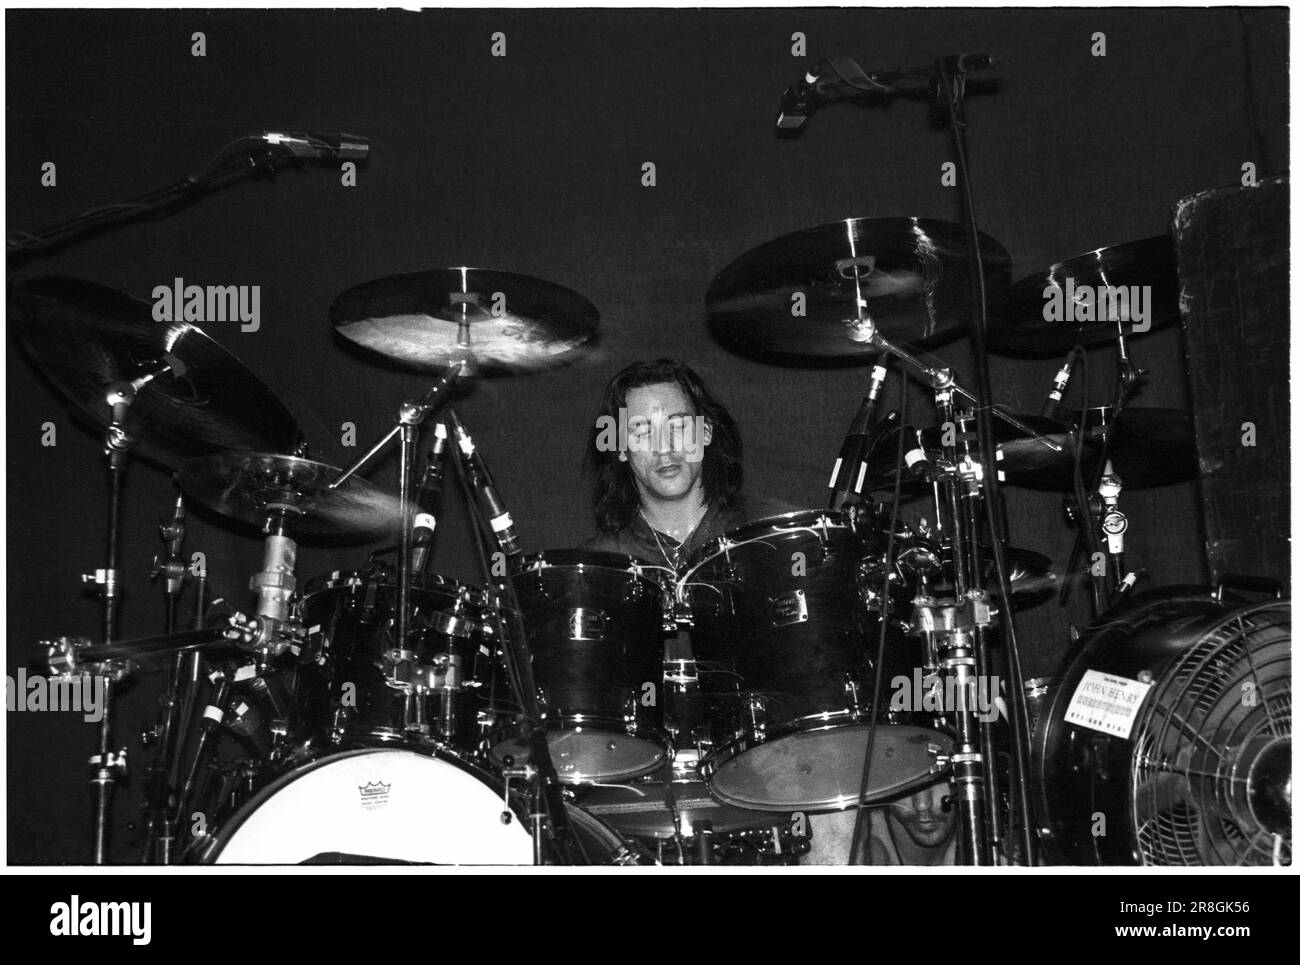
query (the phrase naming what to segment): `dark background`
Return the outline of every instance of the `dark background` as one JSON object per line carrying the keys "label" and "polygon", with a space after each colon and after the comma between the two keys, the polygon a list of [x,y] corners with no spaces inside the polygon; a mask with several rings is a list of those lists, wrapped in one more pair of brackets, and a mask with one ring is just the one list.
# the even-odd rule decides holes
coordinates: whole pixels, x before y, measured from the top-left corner
{"label": "dark background", "polygon": [[[1285,10],[944,10],[308,12],[7,12],[7,228],[31,230],[177,180],[238,135],[265,130],[348,130],[371,138],[374,153],[350,189],[331,166],[315,166],[240,185],[168,217],[88,240],[10,275],[10,283],[39,274],[78,275],[147,298],[158,283],[261,285],[262,330],[243,334],[234,322],[204,327],[272,387],[298,419],[317,459],[341,465],[356,454],[340,445],[340,423],[352,420],[364,445],[428,379],[385,370],[346,353],[330,338],[326,309],[343,289],[379,276],[462,263],[530,274],[579,290],[601,310],[601,345],[588,362],[553,372],[481,382],[459,406],[511,505],[527,550],[574,545],[593,529],[580,456],[602,384],[628,361],[668,354],[693,364],[742,423],[749,489],[802,505],[823,505],[826,475],[865,385],[868,368],[781,368],[740,358],[712,340],[704,322],[703,293],[716,271],[752,246],[788,232],[849,216],[958,218],[957,192],[939,185],[950,144],[922,102],[822,110],[798,141],[778,140],[772,125],[779,93],[819,57],[850,56],[867,68],[924,62],[957,50],[1001,55],[999,92],[970,99],[971,152],[980,226],[1011,251],[1017,278],[1086,250],[1167,232],[1172,203],[1190,193],[1237,182],[1248,160],[1262,177],[1287,169],[1287,15]],[[26,663],[43,637],[96,632],[98,608],[77,577],[101,564],[106,488],[97,438],[77,427],[10,338],[7,343],[8,604],[6,674]],[[8,860],[19,863],[85,862],[89,853],[87,769],[95,729],[72,714],[8,714]],[[1131,563],[1151,569],[1151,585],[1205,580],[1195,484],[1125,494]],[[158,523],[174,494],[167,474],[139,463],[130,475],[125,525],[123,638],[159,631],[162,592],[147,581]],[[246,535],[192,518],[187,550],[206,552],[216,593],[245,601],[261,545]],[[1070,546],[1057,495],[1007,490],[1014,542],[1064,563]],[[1045,604],[1019,619],[1027,675],[1051,673],[1086,609]],[[1134,343],[1139,363],[1153,372],[1138,405],[1186,406],[1181,336],[1175,328]],[[993,359],[994,401],[1036,412],[1060,360]],[[476,582],[465,526],[453,499],[438,533],[437,572]],[[145,678],[121,700],[118,741],[131,747],[137,779],[145,759],[134,736],[153,715],[154,680]],[[302,549],[299,580],[361,564],[368,548]],[[139,780],[117,803],[115,859],[129,862]],[[1113,353],[1091,353],[1093,400],[1112,392]],[[965,339],[938,353],[973,380]],[[57,188],[39,186],[42,162],[57,163]],[[490,57],[492,32],[506,32],[508,56]],[[806,33],[808,58],[790,56],[792,32]],[[42,422],[58,424],[58,446],[40,446]],[[641,187],[642,162],[656,162],[658,186]],[[192,32],[207,34],[207,57],[190,56]],[[392,459],[370,477],[384,486],[395,482]],[[1106,33],[1107,56],[1089,54],[1096,31]]]}

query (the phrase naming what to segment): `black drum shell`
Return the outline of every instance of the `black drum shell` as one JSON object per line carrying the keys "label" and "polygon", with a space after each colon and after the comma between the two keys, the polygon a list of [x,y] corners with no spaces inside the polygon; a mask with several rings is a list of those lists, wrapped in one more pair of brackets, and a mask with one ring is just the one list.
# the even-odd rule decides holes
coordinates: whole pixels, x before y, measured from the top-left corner
{"label": "black drum shell", "polygon": [[[387,685],[383,656],[395,646],[396,583],[383,570],[340,572],[309,584],[298,604],[298,618],[308,630],[307,658],[296,667],[295,714],[289,730],[292,743],[316,748],[341,747],[378,742],[409,742],[416,738],[404,733],[404,692]],[[484,630],[485,601],[482,593],[451,580],[430,574],[411,588],[411,638],[406,646],[422,664],[444,655],[458,659],[460,682],[455,688],[434,688],[421,697],[423,715],[429,726],[428,739],[473,751],[480,736],[477,718],[481,702],[474,683],[488,672],[491,648]],[[341,694],[343,684],[352,683],[355,706],[342,706]]]}
{"label": "black drum shell", "polygon": [[582,716],[621,720],[634,706],[638,724],[659,728],[662,724],[663,596],[661,585],[630,557],[618,554],[575,550],[553,550],[521,558],[511,575],[532,655],[532,669],[547,717]]}
{"label": "black drum shell", "polygon": [[[808,511],[756,521],[726,534],[725,540],[736,545],[726,550],[720,540],[702,549],[693,563],[689,585],[694,625],[692,641],[706,703],[718,713],[746,693],[760,696],[766,721],[780,724],[810,715],[862,708],[869,700],[878,625],[877,615],[866,611],[857,590],[860,563],[879,548],[874,528],[863,529],[848,523],[844,514],[830,511]],[[920,645],[890,631],[882,695],[887,695],[890,680],[899,675],[909,677],[920,664]]]}

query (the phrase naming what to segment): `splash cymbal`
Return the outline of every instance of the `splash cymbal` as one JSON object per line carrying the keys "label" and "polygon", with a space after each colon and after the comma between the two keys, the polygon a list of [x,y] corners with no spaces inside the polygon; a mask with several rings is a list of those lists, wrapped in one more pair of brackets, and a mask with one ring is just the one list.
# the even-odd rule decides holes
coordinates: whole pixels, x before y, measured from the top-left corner
{"label": "splash cymbal", "polygon": [[291,521],[294,535],[380,532],[398,527],[401,520],[400,499],[355,476],[335,490],[328,486],[342,472],[333,466],[290,456],[260,453],[225,453],[190,460],[182,468],[177,481],[187,495],[218,514],[257,526],[271,516],[282,516]]}

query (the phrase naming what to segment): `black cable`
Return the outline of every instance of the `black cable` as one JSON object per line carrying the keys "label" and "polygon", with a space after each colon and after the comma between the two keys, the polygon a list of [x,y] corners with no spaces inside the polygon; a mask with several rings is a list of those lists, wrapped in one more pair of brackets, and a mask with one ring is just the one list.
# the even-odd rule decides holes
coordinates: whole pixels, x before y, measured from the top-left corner
{"label": "black cable", "polygon": [[897,528],[905,455],[905,440],[907,425],[907,382],[902,382],[899,409],[898,443],[895,462],[893,500],[884,556],[884,584],[881,594],[881,606],[872,700],[869,706],[870,717],[866,750],[859,785],[857,809],[848,860],[848,864],[856,864],[865,823],[866,807],[882,683],[890,606],[890,579],[893,568],[894,539]]}

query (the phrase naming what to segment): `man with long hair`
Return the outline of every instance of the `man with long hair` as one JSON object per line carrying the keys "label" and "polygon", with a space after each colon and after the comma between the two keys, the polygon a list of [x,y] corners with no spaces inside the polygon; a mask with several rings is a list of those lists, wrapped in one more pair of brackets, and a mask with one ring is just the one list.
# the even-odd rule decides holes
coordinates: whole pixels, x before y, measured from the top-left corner
{"label": "man with long hair", "polygon": [[662,358],[651,362],[634,362],[615,375],[606,388],[588,439],[587,464],[594,477],[593,503],[598,532],[583,548],[620,553],[679,570],[696,550],[715,537],[751,519],[788,511],[788,507],[773,501],[743,497],[742,443],[736,421],[691,368],[674,360]]}

